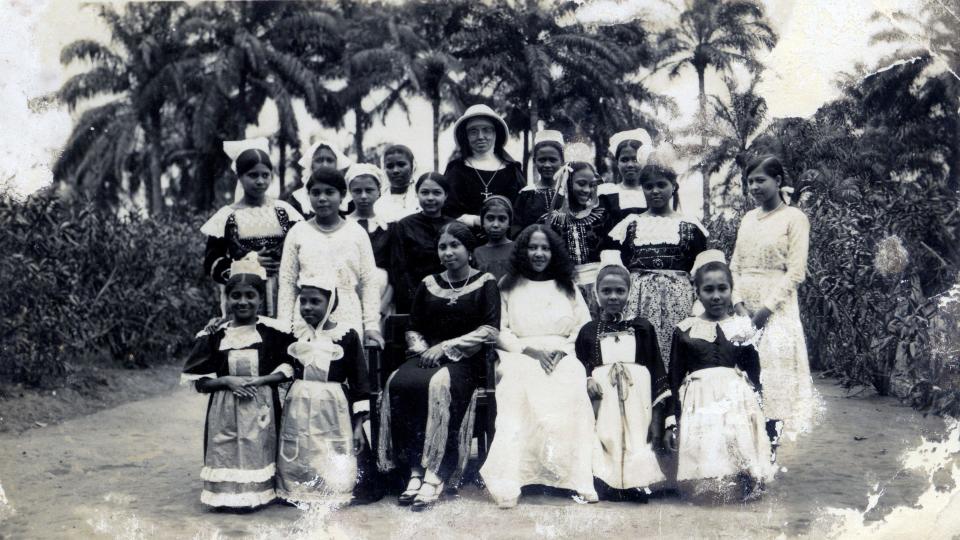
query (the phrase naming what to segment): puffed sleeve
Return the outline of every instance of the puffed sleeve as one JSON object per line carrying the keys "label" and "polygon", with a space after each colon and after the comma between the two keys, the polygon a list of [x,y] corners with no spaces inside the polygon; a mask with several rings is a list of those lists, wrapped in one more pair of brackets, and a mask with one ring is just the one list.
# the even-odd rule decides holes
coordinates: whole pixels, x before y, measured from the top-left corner
{"label": "puffed sleeve", "polygon": [[596,322],[591,321],[582,327],[578,333],[575,343],[575,353],[578,360],[582,363],[585,368],[587,375],[590,376],[594,367],[601,363],[601,358],[595,358],[595,344]]}
{"label": "puffed sleeve", "polygon": [[802,211],[792,209],[787,226],[786,238],[787,250],[785,263],[786,267],[786,272],[770,290],[763,303],[764,307],[772,311],[777,311],[784,303],[791,293],[795,291],[805,278],[809,244],[809,235],[810,227],[809,220]]}
{"label": "puffed sleeve", "polygon": [[284,242],[278,277],[278,299],[277,320],[290,328],[294,319],[294,310],[297,293],[297,282],[300,270],[299,252],[300,248],[300,232],[305,225],[299,224],[294,226],[288,234]]}
{"label": "puffed sleeve", "polygon": [[181,384],[193,383],[204,378],[217,378],[220,365],[220,360],[217,350],[220,340],[207,332],[202,332],[198,336],[184,365],[180,380]]}

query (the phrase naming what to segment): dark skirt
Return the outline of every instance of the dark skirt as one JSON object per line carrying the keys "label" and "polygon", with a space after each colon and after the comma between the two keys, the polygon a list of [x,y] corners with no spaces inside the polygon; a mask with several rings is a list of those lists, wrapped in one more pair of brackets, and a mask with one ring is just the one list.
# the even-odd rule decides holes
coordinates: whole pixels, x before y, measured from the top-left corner
{"label": "dark skirt", "polygon": [[419,359],[413,358],[402,365],[390,376],[382,397],[379,458],[381,470],[389,470],[400,464],[408,468],[420,466],[433,472],[453,486],[458,485],[470,454],[478,379],[473,363],[468,358],[456,363],[450,362],[436,368],[425,369],[418,367]]}

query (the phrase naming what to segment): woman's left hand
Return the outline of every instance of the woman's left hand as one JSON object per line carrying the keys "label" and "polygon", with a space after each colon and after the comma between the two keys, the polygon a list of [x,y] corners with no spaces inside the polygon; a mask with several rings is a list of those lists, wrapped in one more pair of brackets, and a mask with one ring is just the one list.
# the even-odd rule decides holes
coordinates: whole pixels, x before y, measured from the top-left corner
{"label": "woman's left hand", "polygon": [[353,431],[354,450],[354,454],[357,455],[362,451],[365,445],[364,443],[365,439],[363,428],[363,421],[359,421],[355,423]]}
{"label": "woman's left hand", "polygon": [[664,447],[669,451],[673,453],[677,453],[678,447],[676,429],[667,429],[664,438]]}
{"label": "woman's left hand", "polygon": [[365,345],[370,346],[375,346],[380,349],[384,349],[385,344],[385,340],[381,334],[378,330],[371,329],[364,331]]}
{"label": "woman's left hand", "polygon": [[420,355],[419,367],[427,369],[439,366],[440,361],[444,356],[444,352],[441,345],[434,345]]}
{"label": "woman's left hand", "polygon": [[752,319],[752,323],[756,329],[763,329],[766,324],[768,319],[772,313],[767,307],[762,307],[753,314]]}

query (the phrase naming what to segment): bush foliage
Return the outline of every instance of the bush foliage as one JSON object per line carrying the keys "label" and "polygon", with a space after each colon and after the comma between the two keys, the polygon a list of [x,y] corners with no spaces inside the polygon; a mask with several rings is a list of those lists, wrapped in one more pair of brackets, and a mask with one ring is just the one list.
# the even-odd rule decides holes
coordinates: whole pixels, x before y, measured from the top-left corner
{"label": "bush foliage", "polygon": [[64,202],[51,195],[36,196],[23,203],[0,199],[0,252],[0,274],[5,278],[0,291],[0,380],[39,386],[57,386],[75,367],[95,362],[141,368],[178,357],[192,340],[192,336],[214,313],[217,294],[201,270],[203,243],[197,234],[201,218],[166,214],[150,219],[135,216],[119,217],[115,212],[99,209],[92,204]]}

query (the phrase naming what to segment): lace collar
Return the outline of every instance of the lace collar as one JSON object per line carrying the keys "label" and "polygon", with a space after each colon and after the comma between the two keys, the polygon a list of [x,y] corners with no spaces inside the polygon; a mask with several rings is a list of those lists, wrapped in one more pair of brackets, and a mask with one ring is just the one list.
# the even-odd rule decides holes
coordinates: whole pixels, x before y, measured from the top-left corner
{"label": "lace collar", "polygon": [[299,340],[309,342],[326,338],[332,341],[340,341],[349,332],[350,327],[346,325],[340,324],[331,329],[319,329],[315,328],[308,323],[297,313],[292,326],[292,334]]}
{"label": "lace collar", "polygon": [[734,315],[720,321],[711,321],[698,317],[687,317],[676,326],[682,331],[688,332],[691,338],[711,342],[715,342],[717,338],[717,328],[719,327],[728,341],[739,346],[754,345],[760,336],[760,332],[755,329],[750,319],[744,316]]}
{"label": "lace collar", "polygon": [[710,235],[696,218],[686,216],[676,212],[668,216],[660,216],[645,212],[640,214],[632,214],[627,216],[610,231],[609,237],[621,244],[625,242],[630,226],[636,224],[638,232],[642,230],[642,234],[634,234],[633,244],[637,246],[648,245],[677,245],[680,241],[680,225],[685,222],[695,225],[706,236]]}

